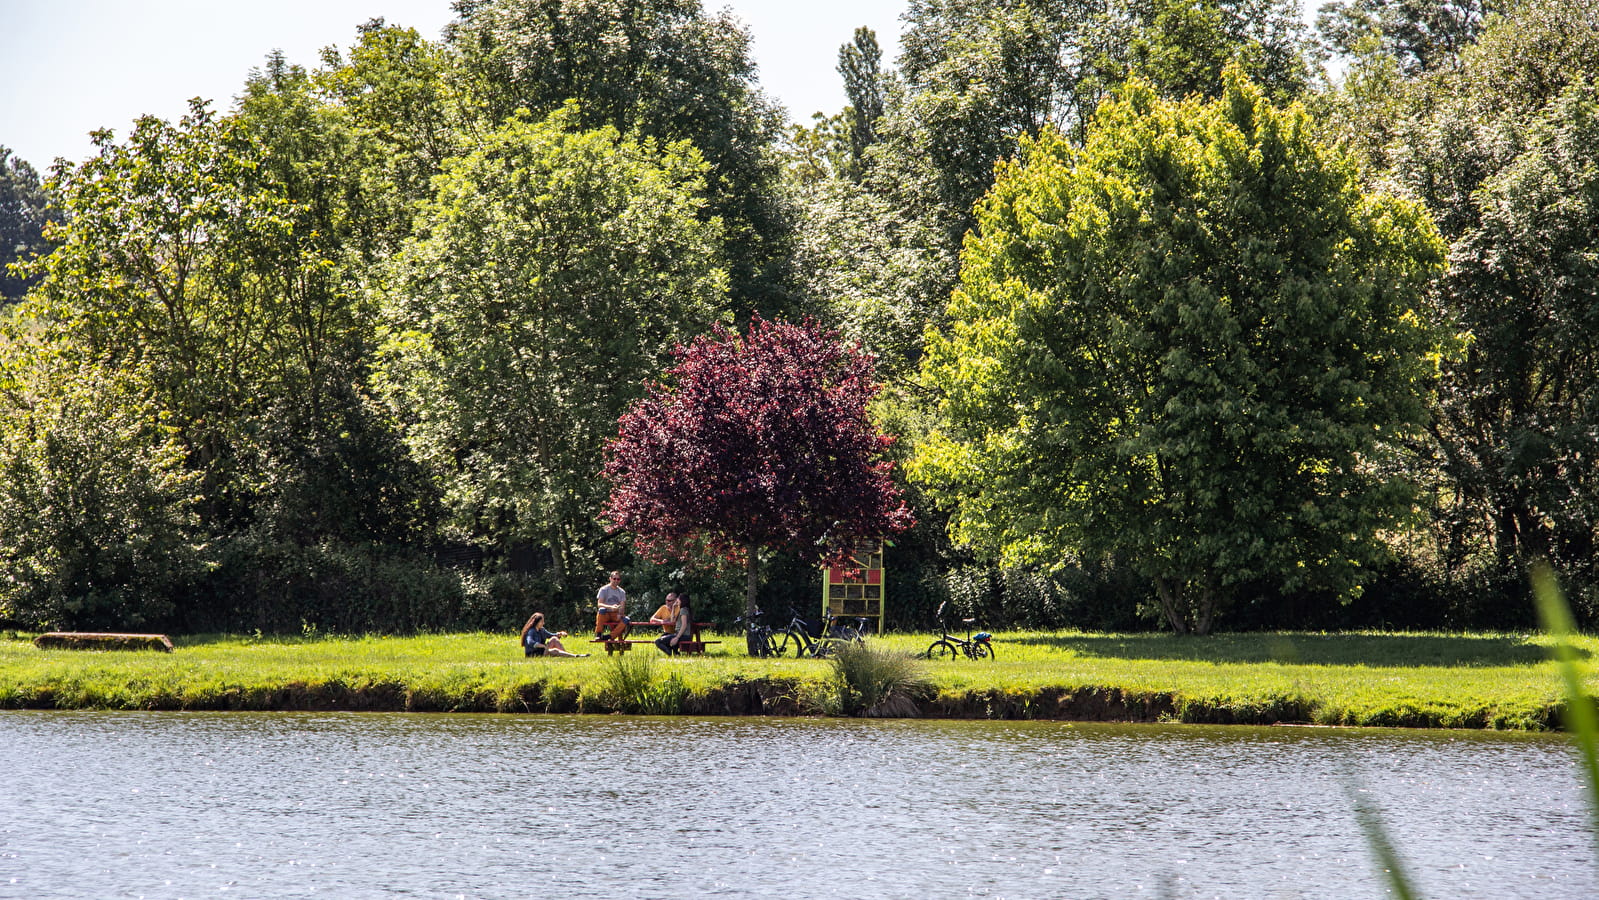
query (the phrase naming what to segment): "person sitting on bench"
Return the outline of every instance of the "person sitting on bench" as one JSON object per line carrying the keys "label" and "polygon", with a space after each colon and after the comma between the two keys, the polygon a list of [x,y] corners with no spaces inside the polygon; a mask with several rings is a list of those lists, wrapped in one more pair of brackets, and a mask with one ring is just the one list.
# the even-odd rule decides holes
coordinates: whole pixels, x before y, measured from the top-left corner
{"label": "person sitting on bench", "polygon": [[676,597],[670,620],[675,629],[659,637],[655,642],[658,648],[667,655],[677,655],[680,643],[691,638],[692,628],[692,611],[687,593],[679,593]]}
{"label": "person sitting on bench", "polygon": [[652,615],[649,621],[651,625],[668,626],[673,625],[673,607],[678,599],[678,594],[670,591],[666,596],[665,601]]}
{"label": "person sitting on bench", "polygon": [[625,639],[630,622],[625,613],[627,595],[621,584],[622,574],[618,571],[611,571],[608,583],[597,590],[597,609],[595,630],[597,639],[616,641]]}

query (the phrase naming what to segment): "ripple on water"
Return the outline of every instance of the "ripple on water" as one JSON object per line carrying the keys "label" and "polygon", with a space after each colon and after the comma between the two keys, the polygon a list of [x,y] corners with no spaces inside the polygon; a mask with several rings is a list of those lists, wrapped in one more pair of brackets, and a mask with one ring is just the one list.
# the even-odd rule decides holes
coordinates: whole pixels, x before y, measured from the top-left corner
{"label": "ripple on water", "polygon": [[568,897],[657,897],[682,890],[714,897],[1245,897],[1340,898],[1383,895],[1345,791],[1359,788],[1380,809],[1425,896],[1461,898],[1599,896],[1593,845],[1569,747],[1559,737],[1465,733],[1080,725],[1045,723],[529,716],[27,712],[0,714],[0,756],[12,808],[0,820],[0,897],[517,897],[554,891]]}

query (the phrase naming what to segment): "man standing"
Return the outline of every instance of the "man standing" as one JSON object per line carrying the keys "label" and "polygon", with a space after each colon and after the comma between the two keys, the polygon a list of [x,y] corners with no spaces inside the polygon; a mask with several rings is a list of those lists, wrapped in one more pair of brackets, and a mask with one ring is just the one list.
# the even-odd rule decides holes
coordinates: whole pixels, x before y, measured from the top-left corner
{"label": "man standing", "polygon": [[620,640],[625,638],[630,620],[625,616],[626,594],[621,585],[621,573],[617,571],[610,572],[609,583],[599,588],[597,595],[598,606],[595,629],[597,639]]}

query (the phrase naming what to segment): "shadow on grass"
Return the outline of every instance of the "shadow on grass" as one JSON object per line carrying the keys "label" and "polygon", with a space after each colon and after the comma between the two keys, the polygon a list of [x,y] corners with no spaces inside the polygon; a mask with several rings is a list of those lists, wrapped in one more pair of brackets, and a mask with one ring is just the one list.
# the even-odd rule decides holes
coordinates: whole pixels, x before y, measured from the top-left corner
{"label": "shadow on grass", "polygon": [[[1150,634],[1083,635],[1079,636],[1027,635],[1006,638],[1005,643],[1051,647],[1089,657],[1154,660],[1178,660],[1223,663],[1253,663],[1272,662],[1320,665],[1362,665],[1374,667],[1471,667],[1522,666],[1550,660],[1550,651],[1522,636],[1506,635],[1249,633],[1212,635],[1203,637]],[[1576,652],[1585,659],[1593,654],[1578,648]]]}

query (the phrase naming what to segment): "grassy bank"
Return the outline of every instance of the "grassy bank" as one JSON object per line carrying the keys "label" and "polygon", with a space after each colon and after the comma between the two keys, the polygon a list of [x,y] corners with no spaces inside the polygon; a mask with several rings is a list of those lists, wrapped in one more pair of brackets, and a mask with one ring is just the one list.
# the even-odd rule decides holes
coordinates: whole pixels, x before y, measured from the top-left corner
{"label": "grassy bank", "polygon": [[[1155,635],[1014,632],[997,634],[998,661],[922,663],[931,687],[915,698],[914,710],[923,716],[1524,729],[1558,728],[1561,688],[1541,636],[1498,634],[1252,634],[1189,638]],[[810,715],[830,708],[832,667],[824,661],[748,659],[736,637],[702,658],[664,659],[647,646],[636,646],[625,669],[601,655],[585,659],[529,660],[522,657],[513,636],[481,633],[396,637],[276,639],[233,636],[175,637],[172,654],[42,650],[23,639],[0,640],[0,708],[199,709],[328,709],[424,711],[577,712],[651,711],[702,714]],[[877,644],[909,653],[925,649],[932,635],[892,635]],[[1599,648],[1599,638],[1581,637],[1576,646],[1586,663]]]}

